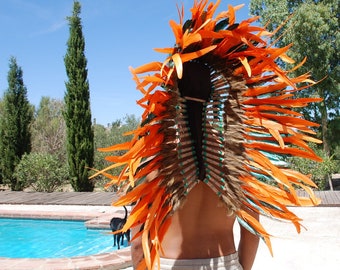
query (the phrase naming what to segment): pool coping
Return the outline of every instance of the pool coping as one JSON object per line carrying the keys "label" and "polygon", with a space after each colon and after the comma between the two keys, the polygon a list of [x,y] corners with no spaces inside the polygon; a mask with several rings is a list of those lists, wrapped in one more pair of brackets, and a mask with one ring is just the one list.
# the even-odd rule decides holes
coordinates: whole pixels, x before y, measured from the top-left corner
{"label": "pool coping", "polygon": [[[53,258],[41,259],[23,258],[21,259],[0,257],[0,261],[1,269],[6,270],[25,270],[29,269],[50,270],[66,270],[77,269],[81,270],[108,269],[113,270],[126,268],[131,266],[130,246],[116,251],[99,254],[66,258]],[[110,207],[101,207],[85,206],[81,207],[77,206],[53,205],[54,206],[31,205],[0,205],[0,217],[5,218],[24,218],[43,219],[66,220],[75,220],[84,221],[87,228],[93,228],[105,229],[109,228],[109,222],[112,216],[120,216],[122,212]]]}

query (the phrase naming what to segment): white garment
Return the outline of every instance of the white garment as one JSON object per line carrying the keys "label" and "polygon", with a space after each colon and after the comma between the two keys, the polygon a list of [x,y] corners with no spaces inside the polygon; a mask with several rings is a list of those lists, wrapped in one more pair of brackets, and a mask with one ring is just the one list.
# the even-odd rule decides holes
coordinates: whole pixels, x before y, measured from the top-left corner
{"label": "white garment", "polygon": [[[214,258],[202,259],[174,259],[160,258],[160,269],[163,270],[203,270],[244,270],[239,262],[238,253],[236,253],[226,256]],[[156,265],[155,269],[158,269]]]}

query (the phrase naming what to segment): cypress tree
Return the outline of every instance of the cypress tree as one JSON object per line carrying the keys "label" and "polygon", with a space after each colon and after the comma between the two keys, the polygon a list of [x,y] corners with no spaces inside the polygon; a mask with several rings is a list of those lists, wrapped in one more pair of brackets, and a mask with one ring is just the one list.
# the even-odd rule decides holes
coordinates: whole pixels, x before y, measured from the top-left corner
{"label": "cypress tree", "polygon": [[91,119],[89,83],[87,77],[87,61],[85,55],[85,42],[82,30],[81,20],[79,16],[81,11],[81,6],[79,2],[75,1],[73,7],[73,12],[72,16],[67,18],[69,22],[69,31],[70,35],[67,44],[68,48],[64,60],[68,81],[66,82],[65,105],[64,118],[65,118],[67,134],[67,153],[72,187],[76,191],[93,191],[94,187],[93,183],[89,179],[89,168],[93,167],[94,153],[94,134]]}
{"label": "cypress tree", "polygon": [[18,66],[15,58],[11,56],[9,65],[10,69],[8,75],[8,89],[5,91],[3,101],[3,109],[2,116],[0,120],[0,153],[1,151],[0,163],[3,182],[11,187],[12,190],[22,190],[23,187],[18,180],[13,175],[15,168],[20,161],[22,156],[26,153],[30,153],[31,149],[31,135],[30,128],[33,118],[33,109],[28,100],[27,95],[27,90],[23,81],[23,70]]}

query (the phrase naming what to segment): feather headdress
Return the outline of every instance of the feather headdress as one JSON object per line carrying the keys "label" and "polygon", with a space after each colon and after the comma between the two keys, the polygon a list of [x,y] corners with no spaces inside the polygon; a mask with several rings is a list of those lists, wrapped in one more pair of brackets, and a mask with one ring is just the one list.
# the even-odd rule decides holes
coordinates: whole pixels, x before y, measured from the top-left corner
{"label": "feather headdress", "polygon": [[[270,35],[264,28],[251,25],[258,18],[252,18],[236,24],[235,11],[242,6],[231,7],[213,17],[220,1],[214,4],[206,0],[194,1],[191,19],[184,22],[184,10],[179,8],[180,22],[169,21],[175,37],[175,47],[155,50],[168,55],[164,62],[153,62],[131,70],[138,89],[144,96],[137,102],[144,110],[140,127],[128,134],[134,137],[128,142],[102,149],[107,152],[125,150],[125,154],[108,156],[107,160],[114,163],[100,173],[110,178],[110,185],[119,185],[125,193],[114,205],[135,205],[123,230],[142,224],[143,228],[137,236],[142,236],[144,258],[139,269],[151,269],[159,257],[162,239],[168,228],[172,213],[180,207],[186,196],[199,180],[205,182],[235,214],[242,225],[262,238],[271,250],[269,235],[259,222],[246,212],[244,208],[269,217],[292,222],[300,230],[300,219],[288,209],[288,205],[315,205],[319,203],[312,190],[315,185],[308,177],[289,168],[281,157],[296,156],[321,161],[306,142],[321,142],[314,138],[312,129],[316,124],[303,119],[294,109],[321,100],[317,98],[296,98],[295,93],[314,83],[307,74],[291,78],[288,71],[283,70],[277,65],[278,60],[294,63],[286,54],[289,47],[277,48],[265,42]],[[300,198],[295,191],[296,187],[306,190],[310,196],[306,198]],[[110,175],[110,169],[124,166],[119,176]],[[193,125],[202,131],[194,134],[190,129]],[[156,170],[155,177],[146,177]]]}

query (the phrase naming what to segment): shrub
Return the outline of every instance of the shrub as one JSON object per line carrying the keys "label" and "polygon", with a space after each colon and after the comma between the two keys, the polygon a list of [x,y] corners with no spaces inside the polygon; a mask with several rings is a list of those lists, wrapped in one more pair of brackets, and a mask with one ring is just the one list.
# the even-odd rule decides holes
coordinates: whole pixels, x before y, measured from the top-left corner
{"label": "shrub", "polygon": [[318,162],[306,159],[295,157],[290,159],[291,165],[292,163],[292,168],[301,172],[308,175],[311,175],[312,180],[315,182],[320,190],[324,190],[328,188],[328,183],[330,175],[337,172],[337,167],[338,161],[334,159],[334,156],[328,157],[323,150],[317,149],[315,145],[311,144],[311,146],[316,152],[323,160],[322,162]]}
{"label": "shrub", "polygon": [[57,190],[58,188],[66,183],[68,178],[68,170],[67,165],[61,165],[57,157],[53,155],[46,153],[31,153],[23,156],[20,162],[17,166],[14,174],[20,184],[23,188],[32,187],[34,191],[43,192],[52,192]]}

